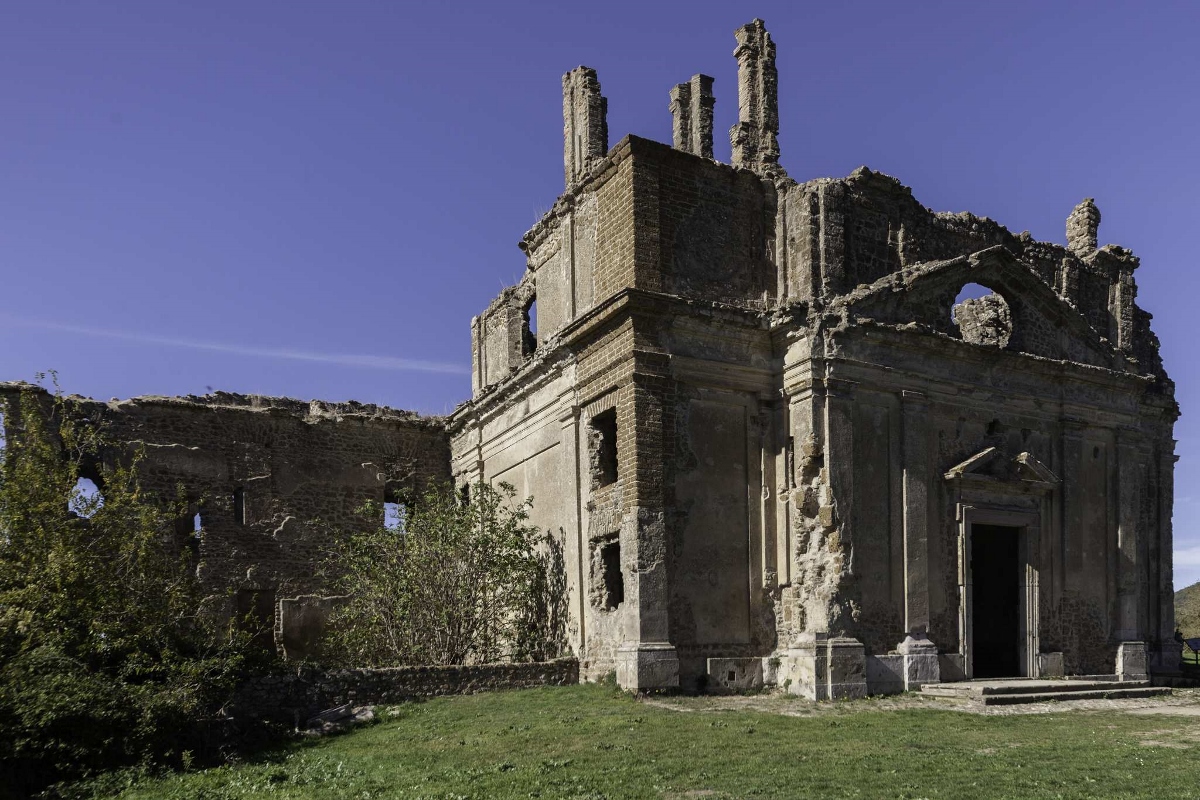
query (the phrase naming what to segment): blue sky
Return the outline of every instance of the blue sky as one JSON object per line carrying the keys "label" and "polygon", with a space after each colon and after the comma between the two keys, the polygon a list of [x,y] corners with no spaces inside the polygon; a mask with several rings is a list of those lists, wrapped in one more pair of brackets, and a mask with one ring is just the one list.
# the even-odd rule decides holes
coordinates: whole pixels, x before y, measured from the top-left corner
{"label": "blue sky", "polygon": [[0,379],[31,378],[36,371],[58,369],[64,389],[97,397],[237,391],[378,402],[442,414],[469,395],[469,319],[525,267],[515,243],[561,191],[561,74],[580,63],[595,67],[609,101],[611,142],[628,133],[669,141],[668,90],[698,71],[716,77],[717,158],[728,160],[726,132],[737,114],[732,30],[756,15],[765,19],[779,47],[782,162],[796,179],[845,175],[861,164],[897,176],[935,210],[969,210],[1041,239],[1064,242],[1064,218],[1082,197],[1094,196],[1102,212],[1101,241],[1123,244],[1142,256],[1139,303],[1152,312],[1184,414],[1177,428],[1177,585],[1200,579],[1200,391],[1192,310],[1200,290],[1190,239],[1197,227],[1200,5],[1192,3],[625,3],[427,4],[388,2],[123,2],[6,4],[0,15],[0,308]]}

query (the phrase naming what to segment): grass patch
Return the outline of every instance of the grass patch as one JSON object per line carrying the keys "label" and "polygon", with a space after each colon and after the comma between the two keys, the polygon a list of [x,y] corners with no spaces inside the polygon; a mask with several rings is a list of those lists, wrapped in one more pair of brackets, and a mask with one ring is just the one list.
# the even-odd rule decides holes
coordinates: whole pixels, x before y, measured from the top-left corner
{"label": "grass patch", "polygon": [[381,710],[383,722],[348,735],[286,747],[255,763],[134,781],[117,794],[122,798],[213,800],[240,798],[572,798],[596,800],[624,798],[983,798],[1194,797],[1200,718],[1137,716],[1114,712],[1069,712],[1024,716],[984,716],[928,709],[877,711],[864,702],[845,712],[804,718],[752,711],[675,711],[645,704],[595,685],[518,691],[439,699]]}

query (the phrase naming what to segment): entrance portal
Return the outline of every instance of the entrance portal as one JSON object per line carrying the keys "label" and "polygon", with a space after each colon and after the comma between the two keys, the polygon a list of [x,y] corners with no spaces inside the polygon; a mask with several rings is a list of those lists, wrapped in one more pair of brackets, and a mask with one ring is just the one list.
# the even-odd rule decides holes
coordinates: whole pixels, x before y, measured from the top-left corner
{"label": "entrance portal", "polygon": [[979,678],[1012,677],[1021,675],[1019,647],[1020,628],[1019,623],[1020,604],[1019,559],[1020,528],[1006,526],[974,524],[971,528],[971,573],[973,585],[972,623],[973,645],[973,676]]}

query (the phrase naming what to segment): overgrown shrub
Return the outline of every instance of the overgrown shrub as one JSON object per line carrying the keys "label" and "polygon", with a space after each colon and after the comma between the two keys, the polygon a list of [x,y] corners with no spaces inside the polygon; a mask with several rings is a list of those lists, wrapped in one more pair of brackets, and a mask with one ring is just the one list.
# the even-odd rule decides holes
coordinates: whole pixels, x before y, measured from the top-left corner
{"label": "overgrown shrub", "polygon": [[[104,438],[102,421],[76,418],[73,406],[58,395],[48,404],[29,390],[7,409],[9,424],[15,431],[0,451],[0,771],[0,795],[23,796],[53,782],[87,776],[113,767],[173,765],[206,755],[207,725],[246,673],[251,651],[244,636],[217,629],[207,613],[193,564],[169,542],[177,509],[164,509],[138,491],[138,454],[114,452]],[[75,485],[83,470],[101,482],[104,496],[82,496]]]}
{"label": "overgrown shrub", "polygon": [[402,528],[379,526],[346,536],[324,565],[332,587],[349,598],[331,613],[322,649],[322,662],[352,667],[478,663],[506,660],[543,660],[560,656],[565,645],[565,574],[559,537],[537,531],[528,521],[532,500],[517,501],[512,485],[474,484],[466,502],[449,486],[433,486],[411,504]]}

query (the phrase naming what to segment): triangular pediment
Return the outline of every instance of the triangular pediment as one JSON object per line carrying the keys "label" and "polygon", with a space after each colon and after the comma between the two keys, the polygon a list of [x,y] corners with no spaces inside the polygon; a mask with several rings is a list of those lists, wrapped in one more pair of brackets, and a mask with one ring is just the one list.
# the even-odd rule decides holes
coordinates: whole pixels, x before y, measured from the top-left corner
{"label": "triangular pediment", "polygon": [[989,447],[979,452],[950,469],[944,476],[947,480],[965,479],[980,479],[988,481],[1011,481],[1045,487],[1056,486],[1060,480],[1050,469],[1028,452],[1022,452],[1014,456],[1010,456],[999,448]]}
{"label": "triangular pediment", "polygon": [[997,246],[945,261],[923,263],[905,268],[870,285],[860,287],[838,300],[850,319],[867,319],[888,324],[935,331],[957,338],[965,338],[952,318],[954,302],[962,287],[969,283],[982,284],[1004,299],[1011,317],[1011,334],[1002,347],[1007,350],[1115,369],[1125,369],[1124,358],[1091,327],[1079,311],[1062,298],[1027,265],[1002,246]]}

